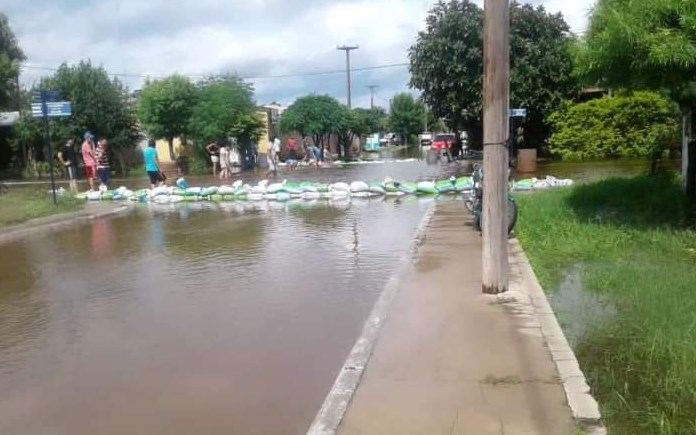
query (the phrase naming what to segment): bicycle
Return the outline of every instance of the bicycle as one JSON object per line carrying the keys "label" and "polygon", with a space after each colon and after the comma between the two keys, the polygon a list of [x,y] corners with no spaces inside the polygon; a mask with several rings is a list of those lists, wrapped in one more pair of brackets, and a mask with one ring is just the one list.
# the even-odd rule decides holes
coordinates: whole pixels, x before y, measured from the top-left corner
{"label": "bicycle", "polygon": [[[469,196],[465,200],[465,205],[474,216],[474,228],[478,231],[482,231],[483,207],[483,171],[481,165],[476,165],[472,175],[473,187]],[[507,226],[508,234],[510,234],[514,228],[517,220],[518,211],[515,199],[508,193],[507,198]]]}

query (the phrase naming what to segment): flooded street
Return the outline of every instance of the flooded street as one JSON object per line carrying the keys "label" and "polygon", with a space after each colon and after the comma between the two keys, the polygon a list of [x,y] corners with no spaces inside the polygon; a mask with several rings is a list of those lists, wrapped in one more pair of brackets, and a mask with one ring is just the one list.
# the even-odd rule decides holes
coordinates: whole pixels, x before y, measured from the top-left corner
{"label": "flooded street", "polygon": [[[356,199],[352,201],[325,201],[190,203],[173,205],[137,204],[128,215],[0,244],[0,434],[289,434],[306,431],[361,330],[365,320],[401,256],[409,250],[412,234],[433,198],[409,197],[398,199]],[[382,180],[385,176],[412,181],[469,173],[472,162],[429,165],[418,161],[405,163],[350,165],[341,168],[283,172],[278,179],[324,181]],[[571,167],[540,166],[540,173],[566,177],[593,174],[590,166]],[[220,184],[209,177],[189,177],[189,185]],[[135,179],[126,183],[136,187],[146,181]],[[254,174],[244,174],[245,180],[253,181]]]}
{"label": "flooded street", "polygon": [[[139,204],[127,215],[0,245],[0,434],[172,434],[211,433],[276,434],[303,433],[311,422],[399,258],[410,248],[411,236],[431,200],[410,198],[400,201],[379,199],[336,202],[246,203],[155,205]],[[369,165],[320,172],[324,179],[379,179],[387,174],[409,180],[460,171],[459,167],[406,163],[390,165]]]}

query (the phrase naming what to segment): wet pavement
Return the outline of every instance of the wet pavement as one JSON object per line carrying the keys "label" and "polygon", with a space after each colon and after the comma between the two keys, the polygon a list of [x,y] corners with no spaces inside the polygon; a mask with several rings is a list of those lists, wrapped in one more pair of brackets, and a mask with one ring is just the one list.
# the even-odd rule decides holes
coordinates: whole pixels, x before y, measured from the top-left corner
{"label": "wet pavement", "polygon": [[[576,431],[561,382],[537,319],[517,308],[513,309],[496,297],[481,293],[481,236],[469,226],[465,227],[462,222],[471,220],[462,203],[439,204],[427,229],[413,266],[401,276],[399,289],[361,380],[338,431],[338,435],[377,434],[509,434],[570,435]],[[513,255],[511,262],[511,290],[518,291],[524,287]]]}

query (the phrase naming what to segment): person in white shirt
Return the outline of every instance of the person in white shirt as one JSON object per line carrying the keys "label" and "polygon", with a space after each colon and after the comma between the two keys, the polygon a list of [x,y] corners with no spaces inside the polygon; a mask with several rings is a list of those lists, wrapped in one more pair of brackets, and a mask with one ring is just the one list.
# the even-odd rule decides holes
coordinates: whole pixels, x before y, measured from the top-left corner
{"label": "person in white shirt", "polygon": [[230,174],[229,165],[229,151],[226,145],[223,144],[219,149],[220,167],[220,176],[219,174],[220,179],[228,179]]}
{"label": "person in white shirt", "polygon": [[275,175],[277,174],[278,160],[280,152],[280,138],[275,137],[272,144],[270,149],[267,152],[267,161],[269,169],[266,175],[268,178],[271,174]]}

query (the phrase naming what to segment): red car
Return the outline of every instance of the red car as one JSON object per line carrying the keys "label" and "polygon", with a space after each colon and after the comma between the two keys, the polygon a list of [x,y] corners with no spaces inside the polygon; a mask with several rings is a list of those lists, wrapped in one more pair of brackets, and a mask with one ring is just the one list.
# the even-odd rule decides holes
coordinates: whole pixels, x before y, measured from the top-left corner
{"label": "red car", "polygon": [[442,133],[436,135],[433,139],[431,146],[431,150],[435,150],[439,151],[445,149],[450,149],[455,141],[455,133]]}

